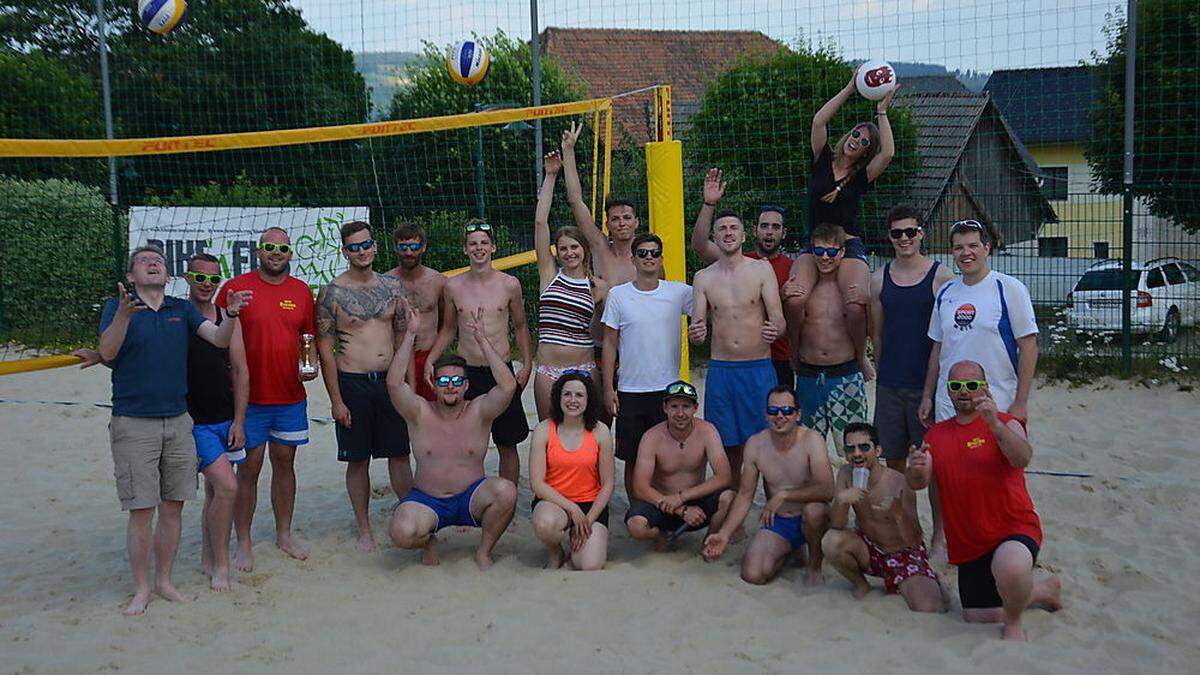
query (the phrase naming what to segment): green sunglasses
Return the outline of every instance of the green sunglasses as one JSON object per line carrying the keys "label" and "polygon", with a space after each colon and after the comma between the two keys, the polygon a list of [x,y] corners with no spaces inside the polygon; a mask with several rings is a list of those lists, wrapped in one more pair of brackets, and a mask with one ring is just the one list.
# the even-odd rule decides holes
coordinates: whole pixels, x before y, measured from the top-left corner
{"label": "green sunglasses", "polygon": [[968,392],[976,392],[988,383],[984,380],[948,380],[947,387],[951,392],[957,392],[965,387]]}
{"label": "green sunglasses", "polygon": [[284,243],[264,242],[260,242],[259,248],[269,253],[278,251],[278,252],[286,254],[292,252],[292,245]]}
{"label": "green sunglasses", "polygon": [[668,397],[681,395],[695,399],[698,397],[696,388],[691,384],[684,382],[676,382],[669,385],[666,389],[666,394]]}
{"label": "green sunglasses", "polygon": [[219,274],[210,274],[188,271],[184,275],[195,283],[200,284],[210,283],[216,285],[222,281],[222,276]]}

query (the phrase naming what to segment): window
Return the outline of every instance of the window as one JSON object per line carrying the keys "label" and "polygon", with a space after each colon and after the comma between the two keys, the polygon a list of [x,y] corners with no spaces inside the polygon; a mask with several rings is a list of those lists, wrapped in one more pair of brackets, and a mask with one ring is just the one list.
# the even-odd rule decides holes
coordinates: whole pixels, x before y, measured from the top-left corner
{"label": "window", "polygon": [[1185,283],[1184,275],[1177,264],[1173,264],[1164,265],[1163,268],[1166,277],[1169,284],[1181,284]]}
{"label": "window", "polygon": [[1200,270],[1198,270],[1193,266],[1187,263],[1180,263],[1180,266],[1183,270],[1188,282],[1200,282]]}
{"label": "window", "polygon": [[1068,237],[1038,237],[1038,257],[1066,257],[1068,253]]}
{"label": "window", "polygon": [[1102,259],[1106,259],[1110,257],[1110,244],[1106,241],[1093,241],[1093,258]]}
{"label": "window", "polygon": [[1042,189],[1043,194],[1047,200],[1068,200],[1068,180],[1069,174],[1068,167],[1042,167],[1043,176]]}
{"label": "window", "polygon": [[1150,289],[1160,288],[1164,286],[1165,282],[1161,268],[1154,268],[1147,273],[1147,288]]}

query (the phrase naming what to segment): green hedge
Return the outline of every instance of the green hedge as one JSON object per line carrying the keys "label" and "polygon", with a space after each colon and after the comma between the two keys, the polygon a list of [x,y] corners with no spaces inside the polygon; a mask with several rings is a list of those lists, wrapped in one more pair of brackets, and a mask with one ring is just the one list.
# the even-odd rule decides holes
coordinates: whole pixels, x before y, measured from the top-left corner
{"label": "green hedge", "polygon": [[[75,182],[54,179],[29,181],[0,177],[0,274],[0,338],[38,347],[66,346],[94,339],[97,333],[99,312],[105,299],[115,294],[114,275],[113,211],[98,189]],[[122,215],[121,232],[127,231],[126,218]]]}

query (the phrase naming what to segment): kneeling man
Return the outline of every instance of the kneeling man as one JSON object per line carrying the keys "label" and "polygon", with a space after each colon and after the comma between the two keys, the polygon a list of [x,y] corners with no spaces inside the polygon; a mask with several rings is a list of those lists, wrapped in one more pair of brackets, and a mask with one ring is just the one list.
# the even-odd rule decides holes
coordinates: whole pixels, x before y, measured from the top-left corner
{"label": "kneeling man", "polygon": [[765,412],[768,428],[750,437],[746,444],[740,485],[728,517],[719,531],[705,539],[703,554],[707,560],[715,560],[723,554],[734,532],[747,516],[755,494],[760,473],[768,500],[760,517],[761,526],[751,541],[742,559],[741,578],[751,584],[766,584],[778,575],[789,555],[801,551],[801,547],[808,542],[806,584],[819,583],[822,558],[820,544],[827,523],[828,503],[833,493],[833,475],[823,436],[813,430],[796,424],[801,411],[796,405],[794,393],[787,384],[770,389]]}
{"label": "kneeling man", "polygon": [[[849,463],[840,468],[837,478],[831,516],[831,526],[822,543],[824,553],[834,567],[854,585],[853,596],[861,600],[871,588],[865,576],[882,577],[886,593],[902,595],[911,610],[919,612],[945,612],[945,600],[936,574],[930,565],[917,512],[915,493],[908,486],[904,475],[879,462],[881,451],[877,430],[870,424],[852,422],[844,431],[844,449]],[[856,526],[853,530],[848,527],[850,509],[854,510]],[[854,480],[855,474],[866,477],[865,482]]]}
{"label": "kneeling man", "polygon": [[[386,379],[392,403],[408,424],[416,461],[414,486],[395,510],[390,527],[391,540],[402,549],[422,549],[423,564],[438,565],[435,532],[445,527],[456,525],[482,527],[481,541],[474,558],[481,570],[492,566],[492,550],[513,517],[517,493],[514,483],[504,478],[485,478],[483,464],[492,422],[506,410],[517,388],[513,374],[483,332],[482,308],[467,319],[471,337],[484,355],[497,384],[493,389],[468,402],[464,397],[468,385],[465,362],[460,356],[445,355],[438,358],[433,368],[435,401],[426,401],[405,379],[412,357],[417,331],[408,330],[400,348],[395,353]],[[410,307],[409,325],[416,325],[418,318],[416,310]]]}
{"label": "kneeling man", "polygon": [[[641,540],[654,540],[659,550],[683,532],[697,530],[707,525],[712,533],[721,527],[734,493],[728,489],[731,482],[731,469],[717,429],[711,423],[694,417],[699,405],[695,386],[681,380],[667,385],[662,403],[667,419],[651,428],[644,434],[639,445],[633,479],[634,500],[624,520],[631,537]],[[712,468],[712,475],[706,478],[708,466]]]}

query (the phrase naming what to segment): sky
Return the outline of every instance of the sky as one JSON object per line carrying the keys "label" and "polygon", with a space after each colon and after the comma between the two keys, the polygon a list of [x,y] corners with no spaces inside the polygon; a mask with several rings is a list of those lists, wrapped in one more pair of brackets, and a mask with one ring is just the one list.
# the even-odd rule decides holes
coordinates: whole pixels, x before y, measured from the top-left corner
{"label": "sky", "polygon": [[[1106,46],[1101,30],[1107,14],[1125,6],[1125,2],[1082,0],[538,0],[539,27],[589,27],[700,30],[756,30],[789,44],[801,39],[831,41],[848,60],[874,58],[942,64],[949,68],[984,70],[1075,65]],[[474,34],[489,35],[499,29],[526,40],[530,34],[530,0],[292,0],[315,30],[325,33],[353,51],[419,51],[424,40],[444,46]]]}

